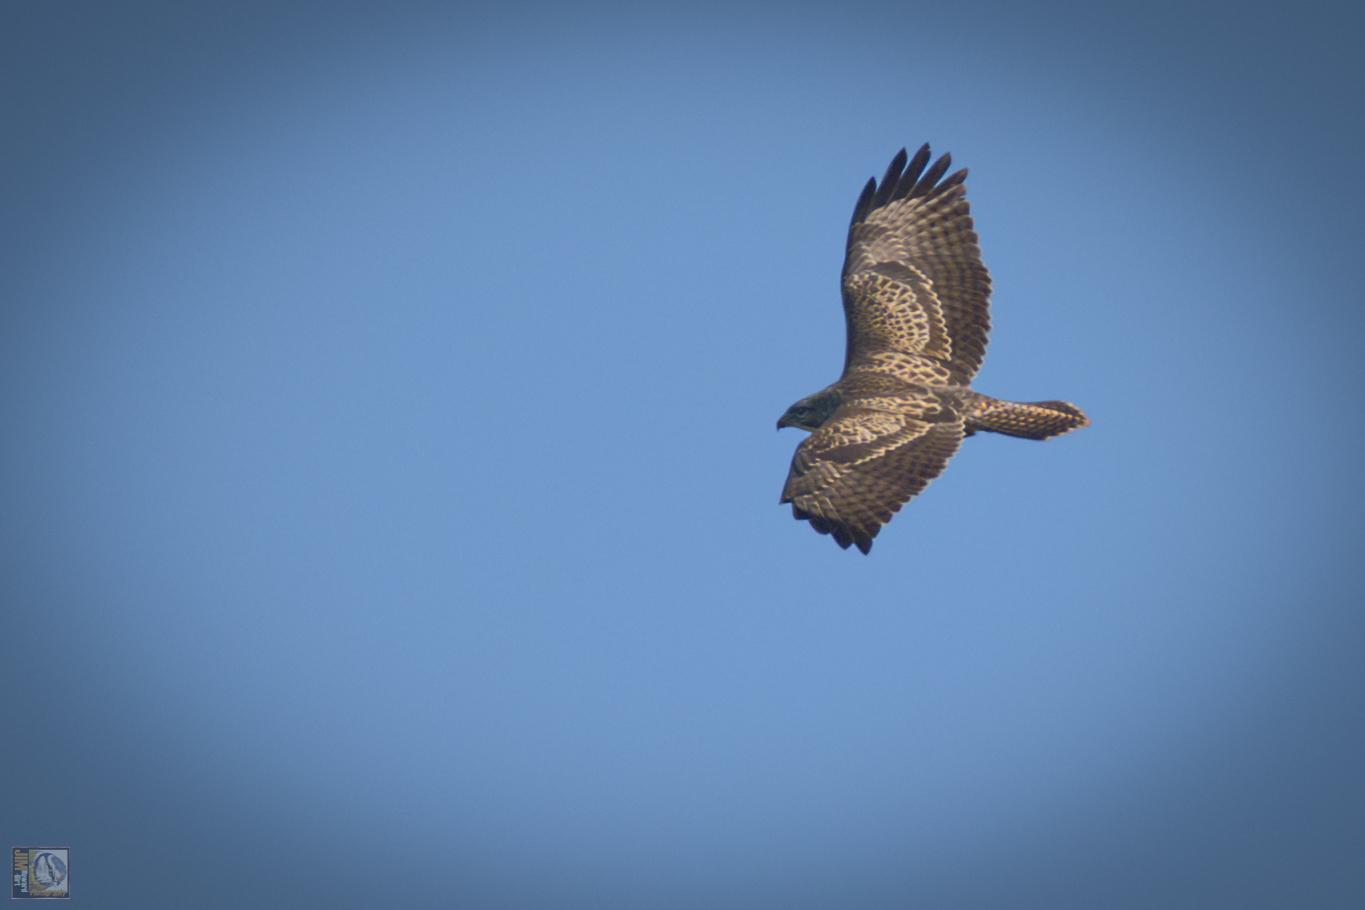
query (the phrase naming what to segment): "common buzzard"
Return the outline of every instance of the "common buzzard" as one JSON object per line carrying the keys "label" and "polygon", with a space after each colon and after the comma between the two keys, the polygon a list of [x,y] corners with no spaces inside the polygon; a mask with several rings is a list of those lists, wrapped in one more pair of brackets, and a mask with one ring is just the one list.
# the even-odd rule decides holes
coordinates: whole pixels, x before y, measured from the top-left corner
{"label": "common buzzard", "polygon": [[842,295],[847,327],[846,359],[842,375],[834,384],[793,404],[776,424],[812,432],[796,450],[780,502],[792,504],[795,518],[808,520],[817,532],[831,535],[843,549],[855,544],[866,555],[882,525],[942,471],[965,437],[981,430],[1041,441],[1090,424],[1082,410],[1062,400],[1018,404],[974,392],[969,386],[984,356],[989,328],[990,277],[983,263],[965,192],[965,168],[945,177],[952,159],[946,153],[932,163],[927,143],[909,160],[904,148],[894,157],[881,182],[870,179],[856,202],[850,226],[842,277]]}

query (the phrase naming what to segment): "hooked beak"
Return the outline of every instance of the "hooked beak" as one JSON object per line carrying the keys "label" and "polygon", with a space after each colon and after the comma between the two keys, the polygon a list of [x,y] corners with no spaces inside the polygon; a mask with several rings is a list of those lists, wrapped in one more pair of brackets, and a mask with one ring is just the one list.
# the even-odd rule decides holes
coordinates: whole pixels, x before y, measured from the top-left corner
{"label": "hooked beak", "polygon": [[777,422],[776,426],[777,430],[787,427],[792,426],[792,424],[788,422],[786,415],[783,415]]}

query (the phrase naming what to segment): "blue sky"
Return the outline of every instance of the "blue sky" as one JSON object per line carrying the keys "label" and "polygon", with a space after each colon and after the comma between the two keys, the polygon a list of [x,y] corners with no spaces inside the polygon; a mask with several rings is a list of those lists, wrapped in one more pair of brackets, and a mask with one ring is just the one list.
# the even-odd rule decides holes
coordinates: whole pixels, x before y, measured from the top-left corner
{"label": "blue sky", "polygon": [[[820,907],[1355,907],[1365,896],[1359,853],[1365,819],[1359,483],[1361,141],[1354,111],[1359,14],[1333,8],[1010,6],[913,7],[355,7],[23,6],[7,16],[0,338],[5,606],[0,671],[12,708],[0,764],[10,784],[0,830],[8,844],[71,844],[75,898],[93,906]],[[839,550],[776,503],[798,432],[771,429],[786,405],[835,379],[844,352],[837,280],[847,219],[860,186],[902,146],[928,141],[971,170],[969,194],[995,287],[992,344],[976,387],[1012,399],[1069,398],[1088,410],[1095,426],[1047,445],[979,435],[879,538],[870,558]]]}

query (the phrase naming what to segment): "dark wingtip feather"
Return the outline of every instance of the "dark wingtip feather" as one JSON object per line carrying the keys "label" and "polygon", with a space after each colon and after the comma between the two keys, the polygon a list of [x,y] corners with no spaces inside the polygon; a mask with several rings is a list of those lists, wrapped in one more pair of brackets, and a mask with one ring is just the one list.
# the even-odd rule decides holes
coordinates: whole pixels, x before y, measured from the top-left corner
{"label": "dark wingtip feather", "polygon": [[939,191],[943,191],[964,183],[968,175],[968,169],[962,168],[952,174],[939,183],[938,188]]}
{"label": "dark wingtip feather", "polygon": [[887,169],[876,194],[876,199],[874,207],[879,207],[889,201],[898,184],[902,173],[906,165],[908,156],[906,148],[902,148],[893,158]]}
{"label": "dark wingtip feather", "polygon": [[857,223],[865,217],[871,206],[877,188],[875,178],[869,178],[862,191],[855,205],[850,225]]}
{"label": "dark wingtip feather", "polygon": [[919,148],[901,176],[892,198],[897,199],[904,198],[913,189],[930,158],[930,145],[926,143]]}
{"label": "dark wingtip feather", "polygon": [[909,193],[910,197],[916,197],[928,195],[934,189],[935,185],[946,172],[951,164],[951,154],[945,153],[923,174]]}

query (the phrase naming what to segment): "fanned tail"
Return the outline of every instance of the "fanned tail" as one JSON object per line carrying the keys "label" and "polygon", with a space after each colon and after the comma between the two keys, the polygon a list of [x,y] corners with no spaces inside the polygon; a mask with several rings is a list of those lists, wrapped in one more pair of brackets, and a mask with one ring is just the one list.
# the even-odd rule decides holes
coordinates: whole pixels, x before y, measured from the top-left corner
{"label": "fanned tail", "polygon": [[966,424],[968,434],[977,430],[1003,434],[1026,439],[1043,440],[1088,426],[1090,422],[1084,412],[1071,403],[1063,401],[1015,402],[997,399],[973,392],[968,409]]}

